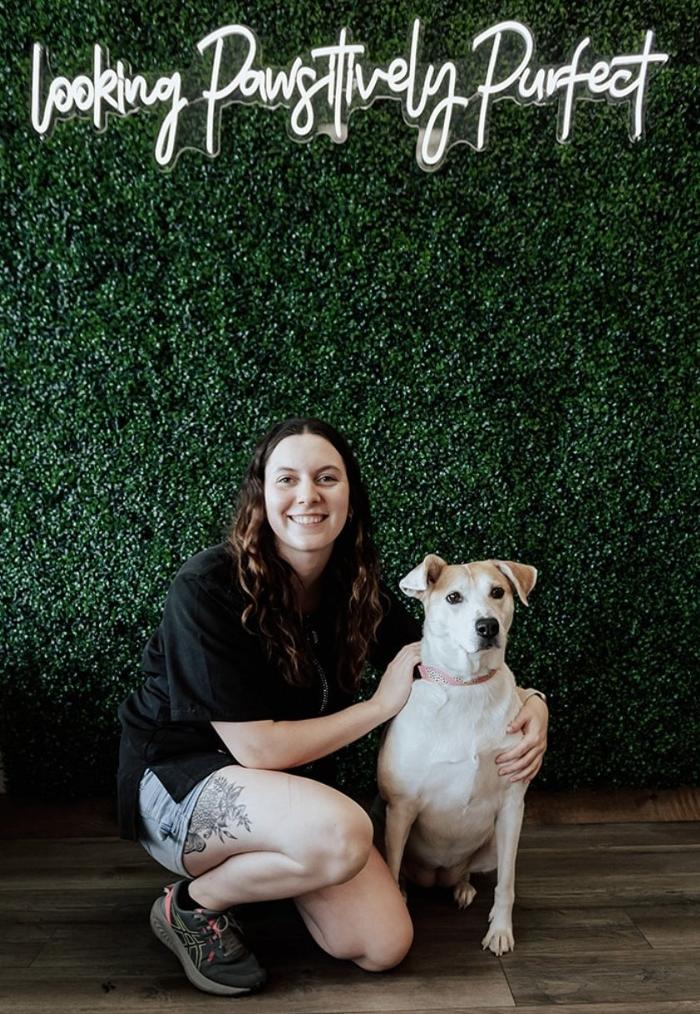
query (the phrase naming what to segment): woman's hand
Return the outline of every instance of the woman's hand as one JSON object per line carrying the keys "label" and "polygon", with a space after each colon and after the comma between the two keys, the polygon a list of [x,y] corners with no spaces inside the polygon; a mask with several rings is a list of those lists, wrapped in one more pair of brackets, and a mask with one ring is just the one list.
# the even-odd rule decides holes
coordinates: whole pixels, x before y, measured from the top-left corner
{"label": "woman's hand", "polygon": [[523,734],[522,739],[517,746],[496,756],[495,761],[499,766],[498,774],[503,776],[510,775],[510,781],[524,780],[528,782],[532,780],[540,769],[547,744],[548,708],[545,702],[538,696],[532,695],[521,708],[517,716],[506,729],[510,733],[522,730]]}
{"label": "woman's hand", "polygon": [[380,681],[372,699],[378,708],[382,716],[381,721],[386,721],[394,716],[402,709],[409,697],[413,681],[413,669],[420,661],[421,642],[413,642],[403,647],[388,666]]}

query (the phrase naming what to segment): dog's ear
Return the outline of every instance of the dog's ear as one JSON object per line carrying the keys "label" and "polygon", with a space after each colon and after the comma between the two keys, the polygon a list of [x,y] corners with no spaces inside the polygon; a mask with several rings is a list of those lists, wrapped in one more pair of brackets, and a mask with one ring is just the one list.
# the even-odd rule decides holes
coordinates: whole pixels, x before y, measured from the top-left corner
{"label": "dog's ear", "polygon": [[536,584],[538,573],[535,567],[528,565],[510,561],[493,560],[492,563],[507,577],[514,587],[517,592],[520,599],[524,605],[528,605],[528,596]]}
{"label": "dog's ear", "polygon": [[428,554],[420,565],[407,574],[399,583],[400,588],[406,595],[422,599],[431,584],[436,582],[443,568],[447,565],[445,561],[435,554]]}

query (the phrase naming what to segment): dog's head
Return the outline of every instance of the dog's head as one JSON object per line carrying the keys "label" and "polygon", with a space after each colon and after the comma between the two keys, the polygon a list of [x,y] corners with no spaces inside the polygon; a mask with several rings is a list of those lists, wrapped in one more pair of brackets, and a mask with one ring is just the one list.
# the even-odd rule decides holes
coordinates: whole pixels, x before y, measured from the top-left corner
{"label": "dog's head", "polygon": [[466,669],[473,669],[477,657],[493,668],[503,662],[508,632],[512,623],[515,592],[525,605],[537,579],[536,567],[510,561],[492,560],[450,565],[437,555],[429,554],[421,563],[402,579],[399,586],[404,593],[422,601],[426,617],[424,637],[439,640],[444,647],[443,657],[454,658],[456,666],[467,663]]}

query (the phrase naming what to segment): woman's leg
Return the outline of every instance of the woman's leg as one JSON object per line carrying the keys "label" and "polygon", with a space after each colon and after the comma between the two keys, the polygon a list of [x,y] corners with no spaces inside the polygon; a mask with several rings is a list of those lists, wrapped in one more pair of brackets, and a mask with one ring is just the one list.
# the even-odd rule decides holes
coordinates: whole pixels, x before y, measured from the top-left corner
{"label": "woman's leg", "polygon": [[338,791],[312,780],[280,772],[253,769],[232,765],[217,772],[205,787],[192,815],[182,861],[193,879],[189,893],[202,907],[221,910],[237,903],[293,897],[308,929],[321,947],[334,956],[351,959],[366,970],[379,970],[399,963],[412,942],[412,924],[402,897],[384,861],[372,844],[372,824],[360,806]]}
{"label": "woman's leg", "polygon": [[362,808],[339,791],[312,780],[280,772],[254,769],[231,765],[215,773],[202,791],[191,819],[183,854],[184,866],[194,879],[190,886],[190,895],[205,908],[222,909],[238,903],[293,897],[353,878],[366,864],[372,841],[372,824]]}
{"label": "woman's leg", "polygon": [[366,866],[348,882],[319,889],[295,898],[295,903],[313,937],[322,948],[335,957],[352,960],[366,971],[381,971],[395,966],[405,957],[413,941],[413,927],[405,902],[384,860],[376,848],[372,847]]}

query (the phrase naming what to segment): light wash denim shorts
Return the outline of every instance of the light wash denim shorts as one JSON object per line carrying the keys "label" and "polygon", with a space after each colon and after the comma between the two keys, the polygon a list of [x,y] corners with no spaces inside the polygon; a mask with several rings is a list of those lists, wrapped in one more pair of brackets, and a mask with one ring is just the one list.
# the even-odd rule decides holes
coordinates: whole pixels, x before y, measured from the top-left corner
{"label": "light wash denim shorts", "polygon": [[191,878],[183,863],[182,856],[190,821],[200,794],[212,776],[218,772],[213,772],[201,781],[179,802],[175,802],[152,770],[147,767],[140,782],[139,795],[139,817],[138,822],[139,842],[153,859],[170,871],[184,878]]}

